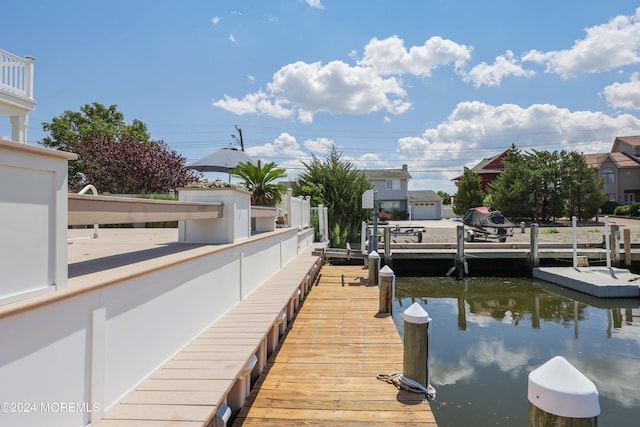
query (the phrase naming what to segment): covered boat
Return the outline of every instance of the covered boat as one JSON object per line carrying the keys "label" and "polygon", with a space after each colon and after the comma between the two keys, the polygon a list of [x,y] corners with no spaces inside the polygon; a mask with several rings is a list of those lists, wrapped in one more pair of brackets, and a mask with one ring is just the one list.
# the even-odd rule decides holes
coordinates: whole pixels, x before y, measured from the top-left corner
{"label": "covered boat", "polygon": [[469,209],[463,218],[463,223],[465,226],[465,234],[466,240],[470,242],[474,241],[476,237],[492,238],[496,238],[501,242],[505,242],[508,237],[513,235],[513,228],[516,226],[510,221],[499,211],[491,211],[486,207],[478,207]]}

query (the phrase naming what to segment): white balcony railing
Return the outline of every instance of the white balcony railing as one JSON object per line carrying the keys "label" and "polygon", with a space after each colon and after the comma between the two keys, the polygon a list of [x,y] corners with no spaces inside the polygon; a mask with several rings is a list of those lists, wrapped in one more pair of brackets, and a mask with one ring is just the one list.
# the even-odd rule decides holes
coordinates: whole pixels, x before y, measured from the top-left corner
{"label": "white balcony railing", "polygon": [[21,58],[4,50],[0,49],[0,91],[2,91],[28,99],[33,99],[33,66],[35,58],[29,56]]}

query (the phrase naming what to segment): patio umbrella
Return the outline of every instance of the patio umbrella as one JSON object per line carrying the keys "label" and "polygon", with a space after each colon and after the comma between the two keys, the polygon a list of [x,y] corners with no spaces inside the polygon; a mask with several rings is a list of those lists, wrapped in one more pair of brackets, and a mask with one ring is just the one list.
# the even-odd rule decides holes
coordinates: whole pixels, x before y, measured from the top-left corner
{"label": "patio umbrella", "polygon": [[224,147],[186,166],[189,169],[193,169],[202,172],[225,172],[229,173],[231,169],[235,168],[238,164],[246,162],[254,163],[254,160],[249,155],[237,148],[233,147]]}

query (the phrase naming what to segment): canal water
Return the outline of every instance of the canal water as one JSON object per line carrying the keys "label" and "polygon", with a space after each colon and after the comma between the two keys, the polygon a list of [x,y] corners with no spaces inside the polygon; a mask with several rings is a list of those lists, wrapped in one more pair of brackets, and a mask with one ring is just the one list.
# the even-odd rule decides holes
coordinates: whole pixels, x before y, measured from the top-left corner
{"label": "canal water", "polygon": [[402,312],[415,302],[419,303],[431,316],[430,376],[437,393],[435,400],[430,402],[439,427],[526,426],[528,421],[527,381],[529,372],[556,356],[562,356],[595,383],[599,393],[601,410],[598,422],[599,426],[635,427],[640,425],[640,299],[598,299],[530,278],[466,278],[460,282],[450,278],[433,278],[397,277],[393,313],[394,320],[401,334],[403,330]]}

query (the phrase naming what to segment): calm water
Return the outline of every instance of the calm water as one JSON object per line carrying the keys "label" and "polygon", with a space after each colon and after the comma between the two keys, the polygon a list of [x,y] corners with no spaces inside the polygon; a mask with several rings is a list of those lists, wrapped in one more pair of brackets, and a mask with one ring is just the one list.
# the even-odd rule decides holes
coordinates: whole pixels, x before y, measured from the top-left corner
{"label": "calm water", "polygon": [[635,427],[640,425],[640,299],[608,301],[574,293],[530,278],[470,278],[460,281],[449,278],[398,278],[396,282],[396,297],[394,303],[394,319],[401,333],[403,329],[402,313],[414,302],[419,302],[432,318],[430,367],[431,381],[437,392],[436,399],[430,403],[440,427],[526,426],[528,419],[527,379],[528,373],[558,354],[562,356],[594,382],[599,392],[601,411],[598,421],[599,426]]}

